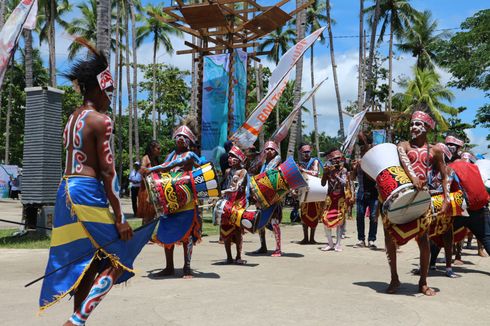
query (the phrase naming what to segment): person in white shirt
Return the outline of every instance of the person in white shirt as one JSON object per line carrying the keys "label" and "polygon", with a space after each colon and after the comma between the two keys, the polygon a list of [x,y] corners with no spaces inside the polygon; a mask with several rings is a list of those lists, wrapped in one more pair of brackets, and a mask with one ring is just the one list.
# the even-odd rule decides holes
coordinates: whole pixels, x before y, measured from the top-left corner
{"label": "person in white shirt", "polygon": [[139,172],[140,168],[140,161],[139,163],[138,161],[134,163],[134,166],[129,175],[130,187],[132,206],[134,217],[137,217],[137,208],[138,202],[137,202],[139,190],[141,185],[142,180],[142,176]]}

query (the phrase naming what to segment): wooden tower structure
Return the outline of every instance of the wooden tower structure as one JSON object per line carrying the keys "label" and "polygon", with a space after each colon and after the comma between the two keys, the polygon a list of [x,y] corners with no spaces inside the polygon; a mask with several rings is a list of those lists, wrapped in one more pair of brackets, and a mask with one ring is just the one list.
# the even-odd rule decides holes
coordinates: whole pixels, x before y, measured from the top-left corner
{"label": "wooden tower structure", "polygon": [[229,67],[228,72],[229,76],[228,109],[228,133],[230,133],[233,116],[233,62],[233,53],[235,49],[243,49],[251,60],[261,61],[258,56],[268,53],[260,53],[255,50],[259,44],[257,40],[285,24],[295,15],[309,6],[314,1],[308,0],[301,6],[288,13],[280,8],[291,0],[282,0],[271,6],[262,6],[255,0],[197,0],[198,4],[176,0],[176,5],[163,8],[166,17],[155,17],[166,23],[193,37],[196,42],[184,42],[189,49],[176,51],[177,54],[192,54],[192,64],[196,66],[197,77],[194,81],[197,85],[196,99],[197,114],[200,125],[202,112],[203,56],[214,54],[230,53]]}

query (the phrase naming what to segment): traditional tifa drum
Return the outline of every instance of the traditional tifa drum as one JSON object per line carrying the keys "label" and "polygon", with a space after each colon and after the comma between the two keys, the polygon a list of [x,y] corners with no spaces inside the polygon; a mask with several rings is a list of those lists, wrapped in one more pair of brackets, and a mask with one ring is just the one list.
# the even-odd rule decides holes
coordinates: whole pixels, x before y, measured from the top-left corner
{"label": "traditional tifa drum", "polygon": [[308,186],[301,189],[299,199],[300,203],[319,202],[323,202],[326,200],[328,192],[328,183],[324,186],[321,185],[321,178],[317,177],[304,173],[303,174]]}
{"label": "traditional tifa drum", "polygon": [[475,164],[479,169],[481,175],[486,189],[489,194],[490,194],[490,160],[486,159],[480,159],[475,162]]}
{"label": "traditional tifa drum", "polygon": [[262,208],[267,208],[280,201],[289,191],[308,186],[306,182],[294,160],[290,157],[276,169],[272,169],[259,174],[251,178],[250,183],[250,189],[258,204]]}
{"label": "traditional tifa drum", "polygon": [[382,211],[393,224],[402,224],[410,222],[416,219],[428,211],[431,204],[431,196],[427,190],[417,191],[406,173],[400,163],[396,145],[389,143],[385,143],[372,147],[363,157],[361,163],[361,169],[376,181],[379,193],[383,202]]}
{"label": "traditional tifa drum", "polygon": [[[468,214],[466,210],[466,205],[463,192],[459,189],[458,191],[450,193],[450,203],[451,207],[450,214],[452,216],[467,216]],[[434,215],[440,212],[443,204],[444,198],[444,194],[438,194],[440,195],[435,195],[431,197],[431,208]]]}
{"label": "traditional tifa drum", "polygon": [[219,197],[219,191],[216,171],[211,163],[207,163],[193,171],[179,172],[153,172],[144,178],[148,191],[150,200],[159,214],[171,214],[177,212],[180,208],[184,207],[196,199],[205,199],[211,197]]}
{"label": "traditional tifa drum", "polygon": [[233,205],[233,202],[225,199],[220,199],[216,204],[215,208],[213,212],[213,220],[216,225],[233,225],[239,227],[243,227],[254,234],[257,224],[260,219],[261,210],[253,211],[249,211],[244,208],[237,205]]}

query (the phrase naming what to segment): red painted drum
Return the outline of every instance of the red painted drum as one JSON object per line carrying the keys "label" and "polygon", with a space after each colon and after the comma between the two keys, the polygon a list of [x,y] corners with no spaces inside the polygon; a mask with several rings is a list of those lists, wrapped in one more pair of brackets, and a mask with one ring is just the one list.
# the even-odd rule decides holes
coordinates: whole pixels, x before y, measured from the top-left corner
{"label": "red painted drum", "polygon": [[258,205],[262,208],[267,208],[278,202],[290,191],[295,189],[299,189],[308,185],[295,162],[292,158],[288,158],[285,162],[280,165],[277,169],[272,169],[259,174],[251,178],[250,183],[251,191],[256,200]]}
{"label": "red painted drum", "polygon": [[216,204],[213,214],[214,214],[213,219],[215,224],[220,225],[231,225],[244,228],[252,233],[256,231],[256,226],[260,218],[260,210],[254,211],[248,211],[244,208],[238,205],[234,205],[231,201],[224,199],[220,199]]}
{"label": "red painted drum", "polygon": [[409,177],[405,172],[399,161],[398,153],[396,145],[389,143],[384,143],[374,147],[367,152],[362,159],[361,164],[361,169],[376,181],[380,196],[383,201],[382,212],[387,215],[390,222],[396,224],[402,224],[410,222],[425,214],[430,207],[431,203],[431,196],[427,190],[417,191],[413,185]]}
{"label": "red painted drum", "polygon": [[185,172],[170,172],[168,173],[154,172],[144,178],[148,191],[150,200],[155,207],[157,214],[164,215],[175,213],[193,201],[199,199],[203,199],[220,196],[218,187],[217,174],[212,164],[208,163],[200,167],[193,171]]}

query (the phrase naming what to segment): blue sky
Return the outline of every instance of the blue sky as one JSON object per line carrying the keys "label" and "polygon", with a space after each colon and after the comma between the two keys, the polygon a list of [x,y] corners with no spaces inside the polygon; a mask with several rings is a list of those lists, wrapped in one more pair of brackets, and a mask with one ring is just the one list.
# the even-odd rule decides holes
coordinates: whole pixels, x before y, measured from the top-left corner
{"label": "blue sky", "polygon": [[[330,135],[336,135],[338,128],[338,119],[336,111],[335,96],[330,61],[329,51],[326,45],[319,44],[315,45],[315,63],[314,67],[316,82],[325,77],[330,77],[318,91],[316,96],[320,119],[319,123],[320,129]],[[473,0],[469,1],[447,0],[414,0],[410,3],[419,11],[430,10],[441,28],[458,28],[463,20],[482,9],[488,8],[489,0]],[[343,106],[356,99],[357,87],[358,38],[335,38],[334,45],[338,70],[340,91]],[[358,22],[359,0],[331,0],[332,10],[331,14],[336,23],[333,27],[333,36],[356,36],[358,32]],[[452,104],[454,107],[464,106],[468,108],[460,117],[466,122],[471,122],[478,108],[485,102],[484,93],[478,90],[470,89],[463,91],[454,88],[455,99]],[[411,68],[415,61],[409,54],[396,53],[396,59],[394,63],[394,76],[411,76]],[[62,31],[58,27],[57,36],[57,65],[59,70],[66,70],[68,62],[66,56],[69,39],[61,35]],[[169,55],[159,51],[158,56],[158,62],[172,64],[184,69],[190,69],[190,55]],[[488,142],[485,140],[488,130],[480,128],[467,131],[472,143],[479,144],[475,152],[486,152]],[[151,63],[151,45],[149,41],[138,50],[138,61],[144,63]],[[311,89],[310,78],[309,52],[306,53],[304,63],[303,87],[304,91]],[[307,131],[312,129],[313,123],[311,114],[305,114],[304,121]],[[182,40],[173,39],[174,48],[178,50],[187,49]],[[160,1],[142,0],[143,4],[153,3],[155,5],[169,5],[171,1]],[[450,81],[451,76],[446,71],[438,70],[444,82]],[[294,7],[295,1],[291,1],[281,8],[289,13]],[[43,46],[42,53],[47,63],[47,47]],[[387,41],[380,48],[383,53],[387,53]],[[274,1],[257,1],[263,5],[271,5]],[[262,60],[265,64],[273,69],[275,64]],[[69,20],[75,16],[77,11],[65,18]],[[365,0],[365,6],[371,5],[373,1]],[[349,118],[345,116],[345,123],[348,124]]]}

